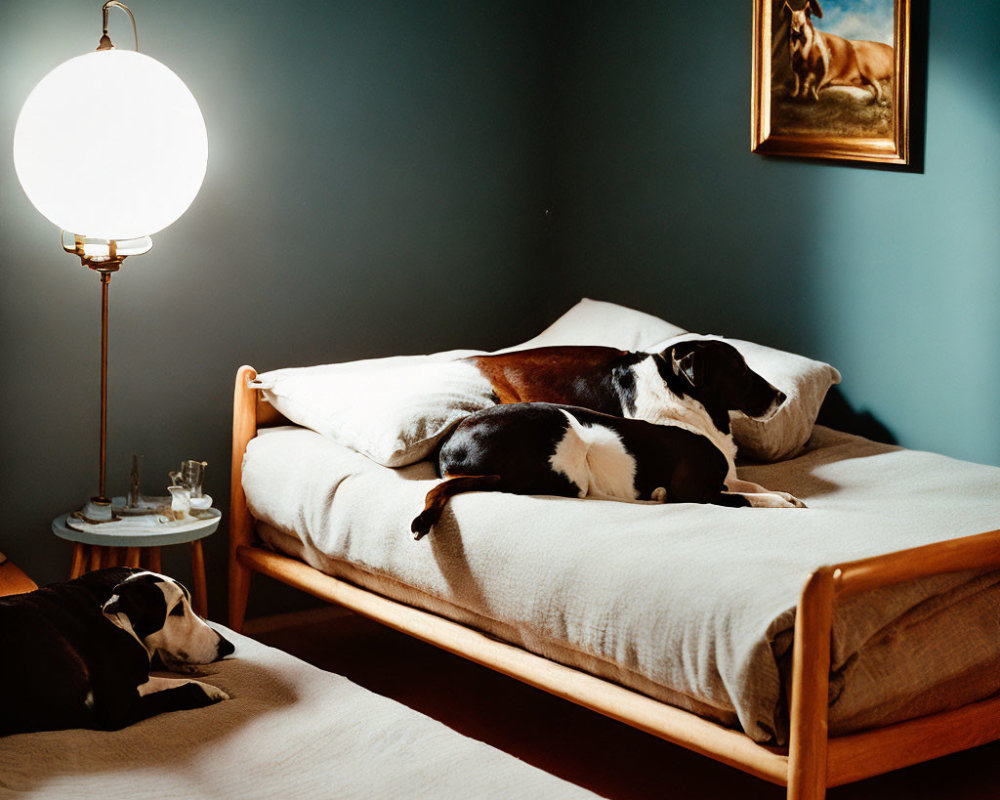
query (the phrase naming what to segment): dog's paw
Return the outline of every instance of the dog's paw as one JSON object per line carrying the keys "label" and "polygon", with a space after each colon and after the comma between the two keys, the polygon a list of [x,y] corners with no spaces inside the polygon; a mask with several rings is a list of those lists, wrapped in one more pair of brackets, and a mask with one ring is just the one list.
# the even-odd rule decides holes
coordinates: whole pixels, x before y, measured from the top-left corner
{"label": "dog's paw", "polygon": [[765,493],[757,493],[745,495],[752,507],[761,508],[804,508],[808,507],[802,501],[790,494],[785,492],[772,491]]}
{"label": "dog's paw", "polygon": [[787,505],[781,507],[796,508],[807,508],[806,504],[802,501],[789,493],[780,491],[774,493],[787,503]]}
{"label": "dog's paw", "polygon": [[202,690],[211,703],[231,699],[229,695],[223,690],[213,685],[198,682],[198,685]]}
{"label": "dog's paw", "polygon": [[667,490],[663,487],[657,487],[652,491],[650,496],[652,501],[658,503],[663,503],[667,502]]}

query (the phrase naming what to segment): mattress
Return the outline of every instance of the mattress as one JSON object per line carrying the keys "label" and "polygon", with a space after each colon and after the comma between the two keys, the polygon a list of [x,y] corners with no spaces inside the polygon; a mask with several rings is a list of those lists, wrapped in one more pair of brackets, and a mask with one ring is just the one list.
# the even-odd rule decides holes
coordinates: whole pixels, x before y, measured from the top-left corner
{"label": "mattress", "polygon": [[[693,504],[641,505],[586,499],[471,493],[454,497],[437,527],[423,540],[414,542],[408,529],[436,478],[431,462],[390,470],[303,427],[265,429],[247,446],[242,481],[262,541],[321,570],[392,598],[460,621],[548,658],[576,667],[743,731],[759,743],[787,742],[787,702],[795,608],[806,578],[818,567],[996,529],[1000,524],[1000,469],[890,446],[817,426],[805,450],[794,459],[769,465],[740,466],[739,477],[793,493],[807,502],[808,509],[735,509]],[[859,595],[834,609],[829,727],[834,736],[951,708],[1000,692],[1000,571],[937,576]]]}
{"label": "mattress", "polygon": [[225,689],[231,699],[205,708],[162,714],[119,731],[62,730],[0,737],[0,798],[43,798],[85,800],[132,800],[139,797],[174,798],[382,798],[425,798],[429,800],[465,800],[471,797],[501,800],[512,797],[591,798],[595,795],[483,743],[460,734],[437,721],[357,685],[342,676],[325,672],[292,656],[218,626],[237,647],[233,657],[202,667],[199,679]]}

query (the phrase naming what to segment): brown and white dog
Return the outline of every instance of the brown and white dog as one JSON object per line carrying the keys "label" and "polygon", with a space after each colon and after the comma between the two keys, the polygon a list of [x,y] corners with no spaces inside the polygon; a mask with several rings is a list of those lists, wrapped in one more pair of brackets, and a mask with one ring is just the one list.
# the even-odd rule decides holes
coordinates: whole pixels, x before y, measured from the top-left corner
{"label": "brown and white dog", "polygon": [[633,352],[594,346],[551,347],[467,358],[489,382],[500,406],[475,413],[458,424],[438,452],[438,469],[444,480],[427,495],[424,512],[413,521],[412,530],[418,539],[436,522],[449,498],[460,492],[490,490],[652,502],[702,502],[722,505],[780,508],[805,507],[791,495],[736,478],[736,447],[731,434],[729,411],[739,411],[759,420],[771,418],[786,396],[751,369],[733,345],[715,338],[680,338],[660,353]]}
{"label": "brown and white dog", "polygon": [[818,0],[807,0],[806,5],[797,11],[786,1],[781,11],[788,14],[791,67],[794,78],[792,97],[819,99],[819,92],[829,86],[868,87],[873,91],[873,102],[882,102],[881,82],[893,79],[894,63],[894,51],[892,47],[880,42],[848,40],[836,35],[819,31],[812,23],[811,15],[821,18],[823,13]]}

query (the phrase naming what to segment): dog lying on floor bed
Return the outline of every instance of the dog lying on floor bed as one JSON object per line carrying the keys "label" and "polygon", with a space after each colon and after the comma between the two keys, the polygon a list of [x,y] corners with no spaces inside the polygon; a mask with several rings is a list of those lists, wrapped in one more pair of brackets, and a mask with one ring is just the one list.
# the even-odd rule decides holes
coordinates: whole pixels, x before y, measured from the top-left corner
{"label": "dog lying on floor bed", "polygon": [[[395,700],[219,625],[219,630],[236,648],[233,656],[212,664],[203,679],[226,691],[230,700],[182,713],[160,715],[115,732],[77,729],[34,732],[0,737],[0,797],[5,800],[133,800],[140,798],[187,798],[324,800],[328,798],[434,800],[510,800],[514,798],[543,798],[547,800],[598,800],[591,792],[454,729]],[[321,626],[321,635],[336,635],[350,650],[373,646],[372,629],[348,625]],[[418,675],[432,680],[439,661],[430,658],[416,667]],[[328,667],[342,660],[322,656]],[[456,689],[475,695],[474,686]],[[390,643],[375,639],[376,650]]]}
{"label": "dog lying on floor bed", "polygon": [[115,730],[167,711],[197,708],[228,698],[220,689],[191,679],[151,677],[149,673],[155,657],[170,671],[192,671],[189,665],[210,663],[233,653],[233,646],[192,611],[188,589],[167,576],[133,568],[112,568],[92,572],[69,582],[52,584],[28,593],[0,598],[0,709],[0,735],[32,731],[80,728]]}

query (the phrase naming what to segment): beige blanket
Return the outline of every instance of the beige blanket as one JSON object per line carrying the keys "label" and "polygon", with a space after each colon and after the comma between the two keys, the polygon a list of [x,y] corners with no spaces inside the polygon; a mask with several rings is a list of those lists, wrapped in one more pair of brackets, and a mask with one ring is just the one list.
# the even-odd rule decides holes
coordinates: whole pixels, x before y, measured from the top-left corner
{"label": "beige blanket", "polygon": [[[785,684],[796,604],[806,577],[815,567],[1000,528],[1000,469],[887,446],[818,427],[805,453],[790,461],[739,470],[742,477],[803,497],[809,509],[735,509],[695,505],[637,505],[602,501],[476,493],[456,496],[438,527],[426,539],[414,543],[408,529],[435,477],[427,461],[399,470],[387,469],[308,430],[290,427],[265,432],[250,443],[244,463],[244,488],[265,539],[317,567],[409,603],[463,621],[537,653],[611,679],[668,702],[743,729],[757,741],[786,741]],[[840,733],[947,708],[1000,691],[999,575],[962,575],[932,579],[866,595],[837,610],[834,626],[831,730]]]}
{"label": "beige blanket", "polygon": [[591,794],[482,743],[466,737],[402,705],[243,636],[221,629],[238,646],[234,657],[207,667],[205,681],[226,689],[232,699],[206,708],[161,715],[117,732],[71,730],[0,737],[0,798],[64,798],[104,800],[228,798],[268,798],[381,800],[385,798],[425,798],[429,800],[524,797],[593,798]]}

